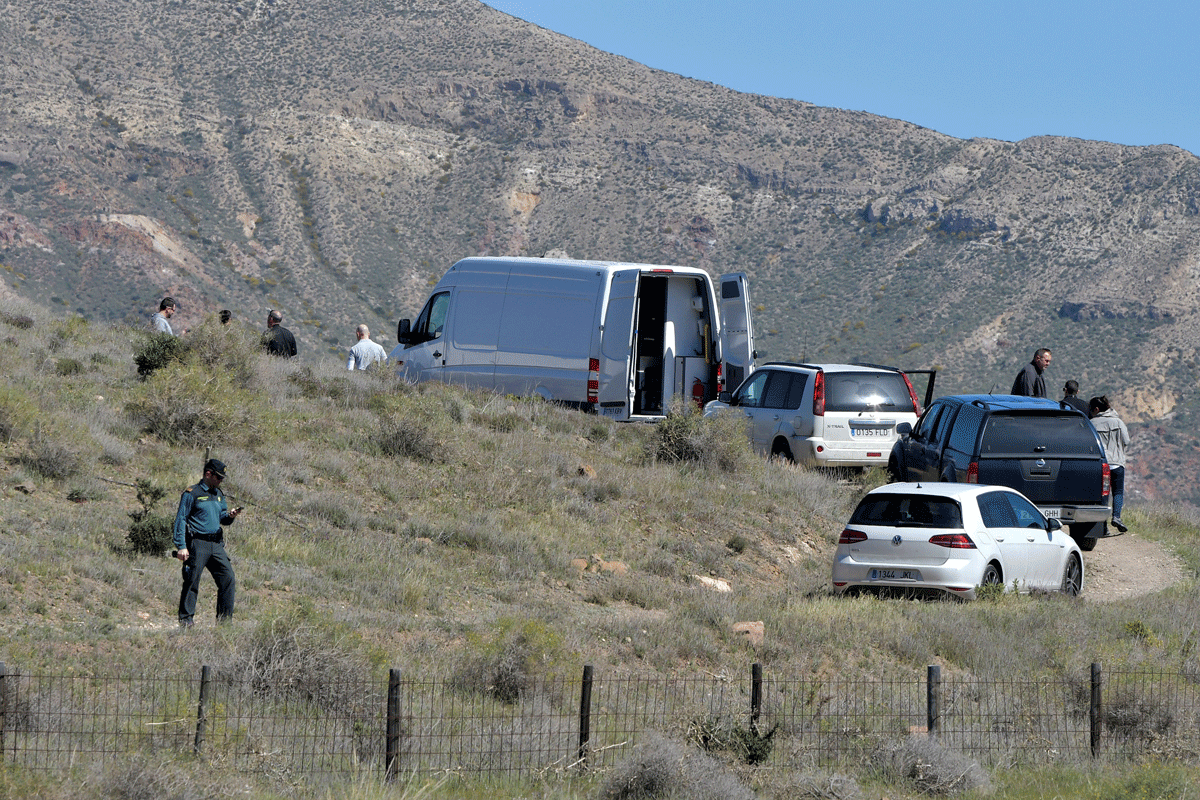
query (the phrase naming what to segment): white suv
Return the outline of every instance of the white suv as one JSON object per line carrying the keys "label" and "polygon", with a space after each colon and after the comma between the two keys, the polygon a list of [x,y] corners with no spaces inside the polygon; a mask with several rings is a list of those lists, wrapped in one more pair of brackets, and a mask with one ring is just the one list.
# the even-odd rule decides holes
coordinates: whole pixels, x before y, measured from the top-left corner
{"label": "white suv", "polygon": [[[801,364],[774,362],[759,366],[732,394],[727,392],[705,406],[705,416],[731,408],[747,416],[752,444],[758,452],[813,466],[838,467],[886,466],[893,443],[897,440],[896,426],[903,422],[914,425],[922,410],[908,375],[898,369],[873,365],[843,364]],[[934,373],[922,370],[930,377],[926,396],[932,396]]]}

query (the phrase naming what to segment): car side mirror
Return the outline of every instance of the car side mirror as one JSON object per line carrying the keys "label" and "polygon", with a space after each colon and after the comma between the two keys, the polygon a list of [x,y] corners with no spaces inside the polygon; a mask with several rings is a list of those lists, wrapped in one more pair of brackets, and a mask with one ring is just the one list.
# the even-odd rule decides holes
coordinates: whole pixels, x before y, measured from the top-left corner
{"label": "car side mirror", "polygon": [[411,324],[409,319],[406,318],[399,320],[397,330],[397,341],[401,344],[409,344],[411,340]]}
{"label": "car side mirror", "polygon": [[718,400],[723,403],[730,405],[735,405],[734,401],[733,403],[732,393],[728,391],[721,391],[718,396]]}
{"label": "car side mirror", "polygon": [[1046,528],[1048,532],[1051,532],[1061,530],[1063,527],[1061,520],[1054,518],[1048,519]]}
{"label": "car side mirror", "polygon": [[901,422],[896,425],[896,431],[898,435],[909,435],[912,431],[912,425],[907,422]]}

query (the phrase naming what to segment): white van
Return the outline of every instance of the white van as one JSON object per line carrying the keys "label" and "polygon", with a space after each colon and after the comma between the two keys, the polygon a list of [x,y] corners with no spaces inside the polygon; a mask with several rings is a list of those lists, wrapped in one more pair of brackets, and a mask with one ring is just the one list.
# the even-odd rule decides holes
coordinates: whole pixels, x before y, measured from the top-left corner
{"label": "white van", "polygon": [[699,268],[608,262],[506,257],[478,257],[459,260],[441,279],[414,323],[400,319],[397,331],[398,344],[389,357],[402,377],[417,382],[434,379],[516,395],[534,395],[587,409],[618,420],[641,420],[663,417],[674,397],[686,397],[702,405],[729,385],[736,386],[753,370],[753,334],[745,274],[721,275],[719,296],[710,275]]}

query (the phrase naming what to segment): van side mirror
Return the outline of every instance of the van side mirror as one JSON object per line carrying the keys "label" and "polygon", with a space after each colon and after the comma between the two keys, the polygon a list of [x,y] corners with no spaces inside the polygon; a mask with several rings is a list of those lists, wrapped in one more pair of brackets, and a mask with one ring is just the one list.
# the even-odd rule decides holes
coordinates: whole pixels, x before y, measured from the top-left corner
{"label": "van side mirror", "polygon": [[896,433],[902,436],[909,435],[912,431],[912,425],[908,422],[901,422],[896,425]]}
{"label": "van side mirror", "polygon": [[411,339],[410,330],[411,332],[411,324],[409,319],[399,319],[397,330],[397,341],[401,344],[409,344]]}

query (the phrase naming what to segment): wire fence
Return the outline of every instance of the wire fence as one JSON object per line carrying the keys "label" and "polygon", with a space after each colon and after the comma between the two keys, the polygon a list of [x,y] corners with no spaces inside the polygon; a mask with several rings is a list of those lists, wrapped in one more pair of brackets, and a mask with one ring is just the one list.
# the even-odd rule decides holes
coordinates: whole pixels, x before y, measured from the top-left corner
{"label": "wire fence", "polygon": [[230,770],[271,775],[456,773],[465,776],[540,775],[602,769],[617,765],[648,732],[661,733],[766,769],[844,768],[869,763],[874,755],[915,735],[930,737],[991,767],[1102,759],[1200,761],[1200,679],[1198,675],[1144,670],[1103,673],[1097,664],[1079,676],[1001,680],[955,677],[944,681],[937,666],[924,674],[825,679],[767,677],[756,663],[746,676],[664,677],[614,674],[597,677],[590,666],[573,678],[549,678],[511,687],[463,687],[444,680],[403,677],[393,669],[385,680],[347,676],[318,685],[269,685],[235,678],[206,667],[191,676],[130,675],[110,677],[23,674],[0,667],[0,762],[53,772],[140,754],[184,754]]}

